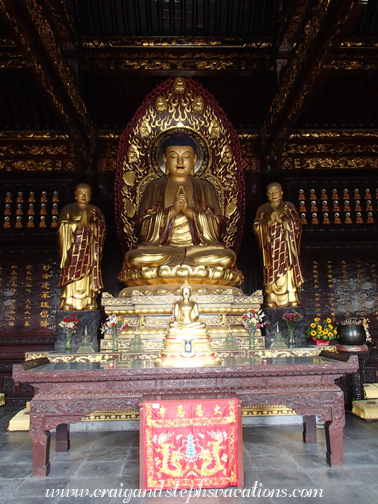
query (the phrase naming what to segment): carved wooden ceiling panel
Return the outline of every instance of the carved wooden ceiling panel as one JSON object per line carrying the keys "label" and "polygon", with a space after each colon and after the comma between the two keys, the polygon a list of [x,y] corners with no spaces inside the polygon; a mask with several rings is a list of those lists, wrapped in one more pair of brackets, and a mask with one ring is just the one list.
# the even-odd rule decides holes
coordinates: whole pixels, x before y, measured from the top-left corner
{"label": "carved wooden ceiling panel", "polygon": [[192,76],[213,94],[237,130],[250,131],[261,137],[261,150],[268,160],[276,156],[291,133],[301,129],[360,129],[365,131],[378,129],[378,88],[378,0],[201,0],[0,0],[0,130],[51,130],[67,133],[89,160],[96,145],[98,131],[119,131],[123,129],[147,94],[168,76]]}

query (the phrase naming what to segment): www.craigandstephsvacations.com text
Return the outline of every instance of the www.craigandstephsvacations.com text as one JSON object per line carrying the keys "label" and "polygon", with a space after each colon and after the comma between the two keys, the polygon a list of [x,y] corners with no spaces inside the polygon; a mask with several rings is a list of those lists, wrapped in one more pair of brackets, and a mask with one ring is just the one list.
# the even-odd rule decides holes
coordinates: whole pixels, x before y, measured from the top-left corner
{"label": "www.craigandstephsvacations.com text", "polygon": [[128,504],[132,498],[160,497],[171,498],[179,498],[183,499],[183,504],[189,504],[191,499],[197,497],[231,497],[254,498],[286,497],[301,498],[310,498],[323,497],[323,490],[316,488],[298,488],[290,490],[285,488],[277,489],[263,488],[263,484],[257,481],[250,487],[241,489],[235,488],[209,489],[198,488],[178,489],[178,483],[174,489],[163,490],[163,482],[160,489],[152,490],[131,489],[123,488],[124,484],[120,483],[120,488],[104,489],[47,489],[44,496],[48,498],[81,497],[99,498],[112,497],[123,499],[122,504]]}

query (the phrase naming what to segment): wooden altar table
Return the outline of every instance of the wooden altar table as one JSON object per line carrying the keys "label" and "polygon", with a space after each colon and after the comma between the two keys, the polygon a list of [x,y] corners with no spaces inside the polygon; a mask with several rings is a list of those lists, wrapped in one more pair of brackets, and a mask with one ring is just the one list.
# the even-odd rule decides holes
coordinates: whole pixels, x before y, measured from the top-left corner
{"label": "wooden altar table", "polygon": [[344,398],[342,390],[335,383],[336,378],[358,371],[358,356],[332,354],[326,352],[317,357],[293,357],[269,359],[267,364],[253,364],[237,361],[235,366],[221,366],[205,368],[151,368],[133,369],[122,367],[107,369],[100,363],[50,363],[27,371],[20,365],[13,365],[13,378],[15,382],[27,382],[36,388],[36,394],[31,402],[30,423],[30,434],[33,444],[33,478],[45,478],[50,470],[49,458],[51,429],[56,428],[56,451],[67,451],[70,445],[69,424],[79,422],[81,418],[97,410],[137,409],[143,401],[181,400],[186,399],[237,398],[245,405],[260,405],[283,404],[303,417],[303,440],[307,443],[316,443],[316,416],[325,421],[326,449],[326,462],[333,467],[342,467],[344,459],[343,452],[343,430],[345,423]]}

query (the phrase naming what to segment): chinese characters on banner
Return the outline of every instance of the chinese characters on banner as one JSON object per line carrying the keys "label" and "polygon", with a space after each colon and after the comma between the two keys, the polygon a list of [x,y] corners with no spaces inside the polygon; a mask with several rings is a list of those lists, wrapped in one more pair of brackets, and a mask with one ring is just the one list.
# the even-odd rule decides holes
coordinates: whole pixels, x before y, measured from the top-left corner
{"label": "chinese characters on banner", "polygon": [[144,448],[144,465],[146,489],[195,488],[219,488],[239,485],[238,465],[238,399],[219,399],[212,400],[144,402],[143,426],[145,443]]}

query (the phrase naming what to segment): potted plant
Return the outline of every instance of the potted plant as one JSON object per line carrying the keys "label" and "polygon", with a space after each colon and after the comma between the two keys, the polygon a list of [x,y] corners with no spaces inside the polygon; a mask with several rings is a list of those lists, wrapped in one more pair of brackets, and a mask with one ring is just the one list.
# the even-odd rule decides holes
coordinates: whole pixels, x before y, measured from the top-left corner
{"label": "potted plant", "polygon": [[329,341],[337,338],[337,329],[333,326],[331,318],[327,318],[323,321],[317,316],[310,325],[305,332],[306,337],[314,340],[317,345],[329,345]]}
{"label": "potted plant", "polygon": [[339,344],[344,345],[356,345],[358,346],[363,345],[367,342],[371,343],[372,341],[369,331],[369,327],[368,325],[370,321],[369,319],[361,317],[351,317],[353,318],[348,318],[344,321],[337,323],[338,336],[338,340]]}

